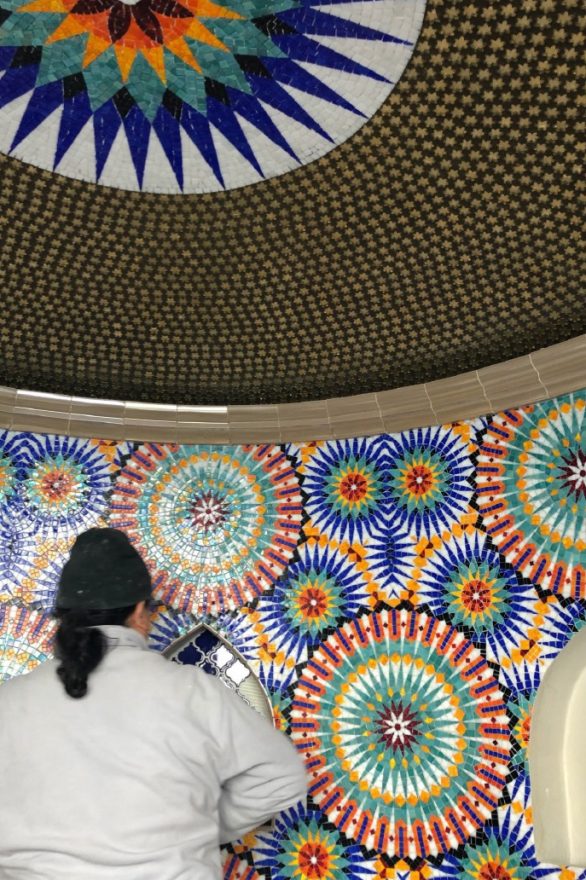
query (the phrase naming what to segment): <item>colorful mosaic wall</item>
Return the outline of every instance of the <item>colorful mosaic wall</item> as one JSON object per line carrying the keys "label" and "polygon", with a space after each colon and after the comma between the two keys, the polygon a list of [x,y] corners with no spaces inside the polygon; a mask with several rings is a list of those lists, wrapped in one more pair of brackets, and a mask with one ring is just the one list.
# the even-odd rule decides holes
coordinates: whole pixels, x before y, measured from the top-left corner
{"label": "colorful mosaic wall", "polygon": [[586,392],[471,422],[346,441],[250,447],[158,446],[5,433],[0,438],[0,676],[4,679],[30,669],[50,654],[52,623],[50,615],[58,574],[74,535],[90,525],[110,523],[128,531],[150,564],[160,604],[153,621],[152,647],[160,651],[199,622],[209,625],[237,650],[270,696],[276,723],[293,738],[305,758],[312,783],[308,805],[280,816],[274,828],[226,849],[225,877],[315,880],[430,880],[517,880],[586,878],[586,873],[538,864],[534,853],[526,756],[532,701],[547,666],[586,619]]}
{"label": "colorful mosaic wall", "polygon": [[231,0],[219,3],[202,0],[3,0],[0,16],[0,150],[46,169],[120,188],[170,192],[204,192],[248,184],[283,173],[318,158],[349,137],[377,110],[402,74],[422,25],[425,0]]}

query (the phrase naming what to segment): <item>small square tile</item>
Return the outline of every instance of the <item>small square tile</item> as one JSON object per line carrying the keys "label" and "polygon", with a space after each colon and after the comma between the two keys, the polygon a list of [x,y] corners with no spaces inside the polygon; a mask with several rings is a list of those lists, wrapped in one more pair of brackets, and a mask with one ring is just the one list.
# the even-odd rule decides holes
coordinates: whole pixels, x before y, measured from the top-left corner
{"label": "small square tile", "polygon": [[326,400],[326,404],[328,413],[332,419],[339,417],[350,417],[354,414],[362,414],[371,416],[375,416],[379,414],[379,407],[377,395],[373,393],[371,394],[363,394],[339,398],[333,398]]}
{"label": "small square tile", "polygon": [[175,424],[177,420],[177,408],[172,406],[158,404],[134,402],[125,402],[124,409],[124,419],[154,422],[160,421]]}
{"label": "small square tile", "polygon": [[257,424],[278,426],[279,422],[279,414],[277,405],[262,405],[258,406],[228,406],[228,420],[231,425],[236,425],[241,423],[248,424]]}
{"label": "small square tile", "polygon": [[529,359],[539,375],[540,380],[547,389],[548,395],[552,397],[557,396],[586,387],[586,336],[582,335],[563,343],[534,352]]}
{"label": "small square tile", "polygon": [[51,434],[67,434],[71,433],[69,418],[69,414],[45,413],[40,413],[34,410],[27,410],[23,406],[19,412],[14,412],[10,426],[12,430],[18,431]]}
{"label": "small square tile", "polygon": [[246,444],[259,444],[263,443],[278,444],[281,442],[281,430],[279,425],[265,425],[257,423],[248,423],[242,422],[235,424],[230,424],[229,429],[229,442],[239,445]]}
{"label": "small square tile", "polygon": [[229,427],[227,423],[216,423],[204,421],[205,422],[178,422],[175,435],[178,443],[190,445],[199,443],[224,445],[229,443]]}
{"label": "small square tile", "polygon": [[430,402],[423,385],[415,385],[383,391],[376,394],[380,412],[384,416],[402,412],[413,413],[419,412],[423,415],[431,409]]}
{"label": "small square tile", "polygon": [[177,406],[177,417],[178,423],[188,422],[189,423],[199,423],[228,424],[228,406],[203,406],[199,407],[195,406]]}
{"label": "small square tile", "polygon": [[332,417],[330,421],[333,436],[338,439],[343,439],[357,437],[362,437],[376,435],[384,432],[384,423],[382,418],[378,413],[375,415],[368,414],[354,413],[349,415]]}
{"label": "small square tile", "polygon": [[99,419],[105,418],[122,419],[124,415],[125,403],[120,401],[108,400],[98,400],[91,398],[81,398],[72,398],[71,409],[72,415],[81,416],[95,416]]}
{"label": "small square tile", "polygon": [[69,433],[73,436],[86,437],[93,438],[98,437],[102,439],[121,440],[127,439],[125,432],[125,427],[122,418],[103,418],[98,420],[93,416],[71,415],[69,423]]}

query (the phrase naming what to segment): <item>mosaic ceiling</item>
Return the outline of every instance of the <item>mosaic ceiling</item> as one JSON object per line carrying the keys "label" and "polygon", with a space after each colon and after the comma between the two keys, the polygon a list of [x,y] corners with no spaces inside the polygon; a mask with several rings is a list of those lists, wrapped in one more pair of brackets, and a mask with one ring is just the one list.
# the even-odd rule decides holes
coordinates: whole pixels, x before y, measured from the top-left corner
{"label": "mosaic ceiling", "polygon": [[42,391],[170,403],[265,403],[331,397],[429,381],[512,358],[586,332],[586,315],[581,288],[580,151],[584,133],[577,100],[583,85],[583,31],[578,0],[525,0],[504,4],[437,0],[86,0],[0,0],[0,275],[4,307],[0,316],[0,383]]}

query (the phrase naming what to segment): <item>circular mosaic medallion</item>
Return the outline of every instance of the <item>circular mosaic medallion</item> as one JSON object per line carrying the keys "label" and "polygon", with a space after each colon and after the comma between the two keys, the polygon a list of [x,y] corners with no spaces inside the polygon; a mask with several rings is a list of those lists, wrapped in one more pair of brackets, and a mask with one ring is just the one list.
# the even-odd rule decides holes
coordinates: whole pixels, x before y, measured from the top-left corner
{"label": "circular mosaic medallion", "polygon": [[458,536],[452,536],[436,548],[420,565],[416,585],[417,602],[426,604],[434,615],[447,615],[452,623],[466,632],[469,637],[481,649],[488,660],[500,663],[503,658],[509,658],[513,647],[526,638],[533,627],[539,598],[534,587],[520,579],[515,571],[494,548],[484,533],[475,530]]}
{"label": "circular mosaic medallion", "polygon": [[[534,849],[530,842],[530,836],[522,826],[518,818],[513,818],[510,835],[493,832],[487,839],[465,848],[463,855],[459,857],[454,856],[441,865],[434,877],[438,880],[453,880],[457,877],[476,878],[480,880],[530,880],[541,875],[533,873],[534,868],[539,868]],[[560,877],[559,871],[551,871],[543,870],[543,876]]]}
{"label": "circular mosaic medallion", "polygon": [[477,473],[478,504],[485,529],[510,563],[527,578],[556,593],[576,598],[586,596],[586,399],[579,395],[571,395],[554,402],[545,402],[495,416],[488,428],[479,455]]}
{"label": "circular mosaic medallion", "polygon": [[399,79],[411,55],[422,24],[425,0],[214,0],[4,0],[0,22],[0,150],[31,163],[73,177],[127,189],[167,192],[205,192],[240,186],[278,175],[318,158],[348,138],[373,115]]}
{"label": "circular mosaic medallion", "polygon": [[473,465],[469,452],[469,443],[466,437],[452,429],[440,427],[412,430],[388,437],[385,459],[388,470],[388,492],[392,512],[410,533],[420,536],[439,534],[459,522],[468,511],[472,495],[471,477],[473,472]]}
{"label": "circular mosaic medallion", "polygon": [[23,607],[12,605],[0,605],[0,682],[31,671],[37,666],[52,656],[52,645],[55,629],[54,621],[46,615]]}
{"label": "circular mosaic medallion", "polygon": [[380,450],[380,442],[376,439],[355,439],[330,442],[316,448],[300,469],[303,476],[303,485],[306,496],[306,509],[316,527],[330,537],[339,541],[361,541],[378,525],[384,523],[387,513],[384,508],[385,492],[384,460]]}
{"label": "circular mosaic medallion", "polygon": [[310,793],[329,818],[349,838],[372,849],[394,856],[416,858],[447,851],[465,842],[492,815],[505,782],[510,750],[509,726],[503,698],[491,669],[475,647],[457,630],[430,616],[409,611],[387,610],[350,621],[328,638],[307,663],[296,689],[292,712],[292,735],[311,773]]}
{"label": "circular mosaic medallion", "polygon": [[352,560],[338,551],[312,543],[305,543],[299,549],[299,558],[290,564],[272,592],[259,600],[253,614],[263,659],[268,656],[278,664],[280,656],[286,662],[300,663],[307,659],[308,651],[315,647],[332,630],[367,606],[368,598],[364,577]]}
{"label": "circular mosaic medallion", "polygon": [[12,443],[12,453],[18,467],[17,506],[17,515],[23,519],[25,526],[40,534],[67,537],[72,537],[87,528],[103,524],[107,503],[107,494],[111,487],[111,466],[109,461],[92,441],[83,440],[55,435],[39,435],[24,433],[15,436]]}
{"label": "circular mosaic medallion", "polygon": [[240,607],[273,585],[288,563],[298,543],[302,511],[298,481],[286,455],[276,446],[218,448],[201,446],[178,446],[149,444],[138,449],[120,473],[113,491],[111,525],[126,531],[152,569],[157,597],[165,603],[182,611],[217,614],[227,609]]}
{"label": "circular mosaic medallion", "polygon": [[253,850],[253,860],[256,867],[269,875],[272,880],[339,880],[361,880],[370,875],[359,847],[348,843],[336,829],[326,826],[323,815],[312,807],[308,809],[301,805],[284,812],[275,819],[273,832],[270,836],[260,833]]}

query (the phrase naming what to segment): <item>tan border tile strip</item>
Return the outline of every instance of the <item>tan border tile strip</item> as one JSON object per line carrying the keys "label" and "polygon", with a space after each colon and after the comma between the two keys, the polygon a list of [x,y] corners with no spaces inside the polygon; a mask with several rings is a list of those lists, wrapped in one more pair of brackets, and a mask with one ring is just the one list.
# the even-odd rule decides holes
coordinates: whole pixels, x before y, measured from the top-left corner
{"label": "tan border tile strip", "polygon": [[0,426],[12,429],[108,439],[163,442],[229,444],[335,439],[372,435],[384,432],[396,433],[410,428],[458,421],[550,398],[586,387],[586,334],[563,343],[483,369],[428,383],[369,394],[311,402],[260,406],[178,406],[69,397],[0,387]]}

